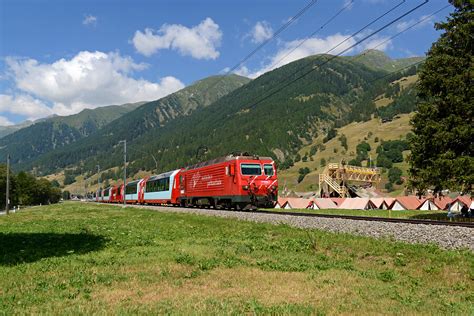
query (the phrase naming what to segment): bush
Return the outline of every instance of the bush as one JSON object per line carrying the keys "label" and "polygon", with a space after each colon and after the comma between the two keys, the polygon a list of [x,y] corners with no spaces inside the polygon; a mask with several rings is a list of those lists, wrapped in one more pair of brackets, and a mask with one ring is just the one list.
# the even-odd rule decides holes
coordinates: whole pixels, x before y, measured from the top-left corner
{"label": "bush", "polygon": [[393,184],[390,182],[389,182],[385,184],[385,188],[388,192],[392,192],[393,190]]}
{"label": "bush", "polygon": [[326,160],[323,158],[321,158],[320,162],[320,166],[323,167],[327,166],[326,165]]}
{"label": "bush", "polygon": [[361,161],[357,159],[353,159],[349,161],[348,164],[354,166],[361,166]]}
{"label": "bush", "polygon": [[394,167],[390,169],[388,173],[388,178],[391,183],[396,183],[400,182],[401,178],[402,172],[399,168],[395,167]]}
{"label": "bush", "polygon": [[332,139],[337,135],[337,131],[333,128],[331,128],[328,132],[327,136],[323,138],[323,143],[325,143]]}

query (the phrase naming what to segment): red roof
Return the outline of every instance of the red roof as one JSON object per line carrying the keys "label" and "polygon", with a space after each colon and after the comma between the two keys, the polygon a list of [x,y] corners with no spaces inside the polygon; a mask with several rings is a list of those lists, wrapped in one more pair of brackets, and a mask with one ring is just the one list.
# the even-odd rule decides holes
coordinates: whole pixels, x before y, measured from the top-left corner
{"label": "red roof", "polygon": [[385,202],[388,208],[391,208],[394,203],[397,200],[394,198],[384,198],[384,202]]}
{"label": "red roof", "polygon": [[283,206],[287,201],[289,199],[285,198],[278,198],[277,204],[281,207],[283,207]]}
{"label": "red roof", "polygon": [[329,198],[338,206],[339,206],[343,203],[346,198],[339,198],[331,197],[333,198]]}
{"label": "red roof", "polygon": [[370,201],[373,203],[375,207],[379,209],[382,208],[384,202],[385,202],[384,198],[370,198]]}
{"label": "red roof", "polygon": [[348,209],[357,210],[355,209],[363,210],[367,208],[372,208],[374,207],[372,202],[367,198],[348,198],[344,200],[344,202],[338,207],[341,209]]}
{"label": "red roof", "polygon": [[[297,198],[287,198],[287,202],[286,203],[290,205],[292,209],[304,209],[306,208],[312,204],[312,200],[311,199]],[[281,207],[284,208],[284,206]]]}
{"label": "red roof", "polygon": [[441,196],[443,197],[434,198],[433,201],[436,206],[441,210],[443,210],[447,209],[449,203],[450,205],[453,201],[453,199],[447,196]]}
{"label": "red roof", "polygon": [[335,203],[329,198],[317,198],[313,199],[314,203],[318,206],[319,209],[336,209],[337,207],[336,203]]}
{"label": "red roof", "polygon": [[459,196],[455,198],[452,202],[453,203],[457,201],[461,202],[469,208],[471,204],[471,197],[467,195],[462,195],[464,196]]}
{"label": "red roof", "polygon": [[410,210],[416,210],[419,206],[423,204],[424,200],[420,200],[415,196],[403,196],[401,197],[397,197],[396,199],[405,209]]}

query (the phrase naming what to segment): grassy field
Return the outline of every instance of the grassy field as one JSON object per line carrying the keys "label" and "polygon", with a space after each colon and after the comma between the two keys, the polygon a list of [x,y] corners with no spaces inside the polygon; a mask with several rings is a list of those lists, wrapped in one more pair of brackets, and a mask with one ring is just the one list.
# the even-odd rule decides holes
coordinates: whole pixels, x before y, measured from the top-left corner
{"label": "grassy field", "polygon": [[115,313],[236,314],[246,313],[271,314],[474,314],[474,255],[468,251],[444,251],[435,246],[408,245],[398,242],[317,231],[307,231],[283,225],[258,224],[234,220],[185,214],[161,213],[152,211],[91,204],[68,203],[61,205],[33,208],[8,216],[0,216],[0,314],[66,314]]}

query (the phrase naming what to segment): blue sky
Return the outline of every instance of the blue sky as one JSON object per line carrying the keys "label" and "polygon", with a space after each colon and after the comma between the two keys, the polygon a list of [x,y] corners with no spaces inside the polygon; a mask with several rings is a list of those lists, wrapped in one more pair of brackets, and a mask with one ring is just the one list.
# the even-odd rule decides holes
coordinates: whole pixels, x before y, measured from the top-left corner
{"label": "blue sky", "polygon": [[[65,115],[76,113],[85,108],[139,101],[157,99],[205,77],[222,73],[235,65],[251,51],[267,39],[290,18],[308,4],[309,0],[212,0],[206,1],[98,0],[70,1],[20,0],[0,0],[0,125],[7,125],[54,114]],[[318,0],[306,13],[258,52],[235,72],[253,78],[276,67],[309,55],[326,52],[369,22],[402,1],[375,0],[349,0]],[[444,20],[453,9],[449,7],[433,16],[428,15],[447,5],[447,1],[431,0],[430,2],[371,39],[348,51],[348,56],[376,46],[393,58],[423,56],[440,34],[433,28],[433,22]],[[406,0],[403,5],[369,28],[374,30],[423,1]],[[343,7],[342,13],[313,37],[307,37]],[[386,39],[420,20],[424,21],[391,41]],[[366,31],[344,42],[338,49],[348,47],[370,31]]]}

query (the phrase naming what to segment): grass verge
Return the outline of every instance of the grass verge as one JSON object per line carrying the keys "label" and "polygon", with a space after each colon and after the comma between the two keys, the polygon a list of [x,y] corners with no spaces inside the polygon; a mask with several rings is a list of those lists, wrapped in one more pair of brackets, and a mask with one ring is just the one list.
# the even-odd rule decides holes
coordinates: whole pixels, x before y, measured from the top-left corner
{"label": "grass verge", "polygon": [[284,225],[257,224],[243,221],[186,214],[163,213],[140,209],[75,203],[67,203],[27,210],[0,218],[0,310],[6,314],[44,313],[49,314],[129,313],[226,314],[256,313],[260,314],[332,314],[337,313],[380,314],[472,314],[474,310],[474,255],[468,251],[444,251],[435,246],[410,245],[392,241],[318,231],[297,229]]}

